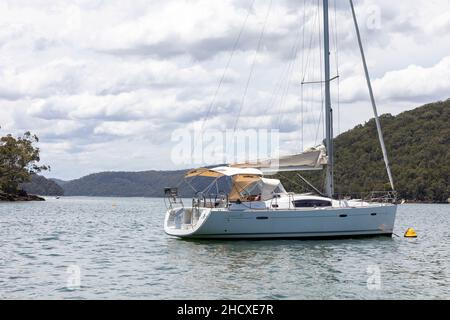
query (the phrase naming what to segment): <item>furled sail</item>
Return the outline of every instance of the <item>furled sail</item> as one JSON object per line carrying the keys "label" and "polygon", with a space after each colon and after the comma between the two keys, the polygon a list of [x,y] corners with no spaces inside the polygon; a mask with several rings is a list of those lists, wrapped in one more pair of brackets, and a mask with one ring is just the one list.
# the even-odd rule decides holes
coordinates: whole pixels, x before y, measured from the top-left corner
{"label": "furled sail", "polygon": [[323,146],[318,146],[320,147],[311,148],[300,154],[284,156],[277,159],[258,160],[254,162],[239,163],[231,165],[231,167],[238,168],[256,168],[267,174],[270,173],[293,171],[304,171],[319,170],[323,169],[323,166],[327,164],[326,148]]}

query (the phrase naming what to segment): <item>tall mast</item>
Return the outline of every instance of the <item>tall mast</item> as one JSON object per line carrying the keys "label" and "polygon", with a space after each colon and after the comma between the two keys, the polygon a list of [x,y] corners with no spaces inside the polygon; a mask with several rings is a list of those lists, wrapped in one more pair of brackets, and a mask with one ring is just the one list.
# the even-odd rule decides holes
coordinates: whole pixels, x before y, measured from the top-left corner
{"label": "tall mast", "polygon": [[330,81],[330,60],[329,27],[329,17],[328,12],[329,8],[329,4],[328,0],[323,0],[323,12],[324,34],[324,48],[325,88],[325,115],[326,137],[326,144],[328,159],[328,164],[326,170],[326,174],[325,191],[328,197],[332,197],[334,193],[334,184],[333,169],[334,165],[333,150],[334,149],[333,142],[333,112],[331,104]]}
{"label": "tall mast", "polygon": [[363,64],[366,80],[369,92],[374,114],[380,143],[387,172],[390,183],[392,190],[395,190],[394,182],[389,163],[387,152],[385,145],[381,126],[379,118],[376,104],[372,87],[369,73],[365,56],[363,47],[359,28],[355,11],[354,5],[352,0],[350,0],[350,4],[354,23]]}

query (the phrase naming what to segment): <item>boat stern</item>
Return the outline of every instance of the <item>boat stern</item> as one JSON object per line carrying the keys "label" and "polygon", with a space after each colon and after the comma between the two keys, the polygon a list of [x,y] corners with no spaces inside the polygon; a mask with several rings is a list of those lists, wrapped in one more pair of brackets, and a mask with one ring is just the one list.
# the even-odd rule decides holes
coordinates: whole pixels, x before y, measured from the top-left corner
{"label": "boat stern", "polygon": [[165,233],[172,236],[183,237],[189,237],[194,235],[195,233],[207,219],[212,209],[207,208],[189,207],[181,207],[179,208],[175,208],[169,209],[166,213],[164,225],[164,229]]}

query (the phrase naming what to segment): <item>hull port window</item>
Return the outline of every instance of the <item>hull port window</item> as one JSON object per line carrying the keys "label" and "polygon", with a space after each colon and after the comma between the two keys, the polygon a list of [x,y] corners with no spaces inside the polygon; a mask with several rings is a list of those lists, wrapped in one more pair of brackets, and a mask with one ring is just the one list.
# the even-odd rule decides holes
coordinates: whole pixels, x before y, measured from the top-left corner
{"label": "hull port window", "polygon": [[327,207],[331,207],[332,205],[333,204],[329,201],[323,200],[307,199],[309,200],[297,200],[293,201],[293,204],[295,208],[302,208]]}

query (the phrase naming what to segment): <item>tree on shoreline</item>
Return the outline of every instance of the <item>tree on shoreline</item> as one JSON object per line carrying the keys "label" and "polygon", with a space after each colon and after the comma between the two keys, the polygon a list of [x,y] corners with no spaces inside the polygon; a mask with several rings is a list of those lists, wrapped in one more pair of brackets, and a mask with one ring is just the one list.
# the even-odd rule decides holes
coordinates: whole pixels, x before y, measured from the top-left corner
{"label": "tree on shoreline", "polygon": [[50,167],[45,165],[38,165],[40,158],[40,149],[34,146],[34,144],[39,142],[39,138],[29,132],[27,132],[17,138],[9,134],[0,138],[0,191],[7,193],[16,194],[20,192],[20,184],[31,181],[31,176],[45,170],[50,170]]}

